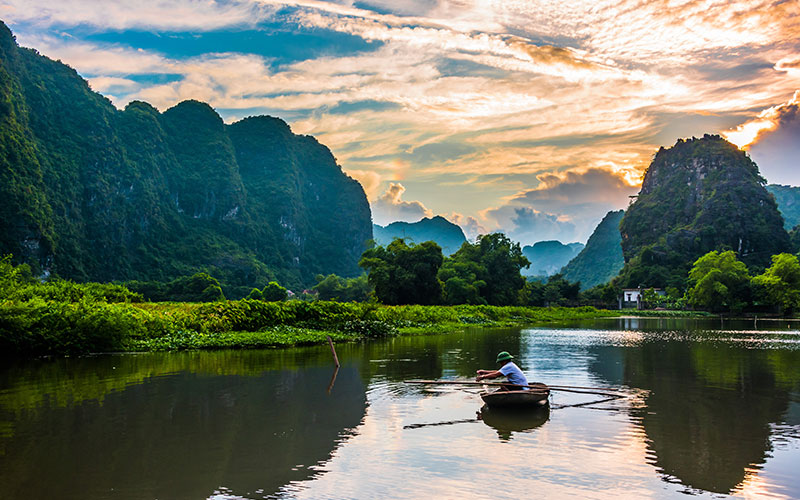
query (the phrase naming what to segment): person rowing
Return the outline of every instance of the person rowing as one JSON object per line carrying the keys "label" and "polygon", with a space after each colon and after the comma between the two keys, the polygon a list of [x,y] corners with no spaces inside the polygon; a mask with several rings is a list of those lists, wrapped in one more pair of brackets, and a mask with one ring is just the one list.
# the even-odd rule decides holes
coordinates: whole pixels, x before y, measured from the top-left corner
{"label": "person rowing", "polygon": [[[514,359],[512,355],[505,351],[503,351],[498,354],[496,362],[501,367],[497,370],[477,370],[477,375],[476,380],[479,381],[486,379],[493,379],[506,376],[510,385],[505,385],[501,386],[500,390],[528,390],[529,383],[526,377],[520,369],[512,360]],[[515,386],[525,386],[523,387],[513,387]]]}

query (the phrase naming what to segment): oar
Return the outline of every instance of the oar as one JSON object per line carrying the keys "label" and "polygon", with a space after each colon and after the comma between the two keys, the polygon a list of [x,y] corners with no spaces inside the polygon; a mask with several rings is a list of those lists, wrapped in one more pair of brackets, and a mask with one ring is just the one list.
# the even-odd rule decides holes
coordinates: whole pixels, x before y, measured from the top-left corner
{"label": "oar", "polygon": [[432,380],[407,380],[403,383],[414,384],[448,385],[466,385],[473,386],[477,385],[481,386],[485,385],[492,386],[519,387],[525,387],[542,390],[546,390],[548,387],[544,384],[539,383],[537,384],[521,385],[508,383],[492,382],[468,381],[442,380],[440,381]]}
{"label": "oar", "polygon": [[571,386],[550,386],[540,383],[529,384],[528,386],[505,383],[469,381],[441,380],[408,380],[403,383],[416,384],[449,385],[483,385],[494,386],[517,387],[527,387],[535,390],[531,392],[538,392],[543,393],[549,390],[554,390],[564,392],[579,393],[584,394],[609,395],[613,394],[625,397],[616,393],[611,393],[612,389]]}

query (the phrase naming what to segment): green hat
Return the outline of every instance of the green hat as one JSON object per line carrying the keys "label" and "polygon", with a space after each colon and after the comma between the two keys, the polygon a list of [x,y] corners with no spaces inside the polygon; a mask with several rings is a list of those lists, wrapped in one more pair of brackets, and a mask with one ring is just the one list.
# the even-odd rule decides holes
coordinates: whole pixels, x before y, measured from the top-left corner
{"label": "green hat", "polygon": [[513,356],[506,351],[503,351],[498,354],[497,358],[496,363],[499,363],[505,361],[514,359]]}

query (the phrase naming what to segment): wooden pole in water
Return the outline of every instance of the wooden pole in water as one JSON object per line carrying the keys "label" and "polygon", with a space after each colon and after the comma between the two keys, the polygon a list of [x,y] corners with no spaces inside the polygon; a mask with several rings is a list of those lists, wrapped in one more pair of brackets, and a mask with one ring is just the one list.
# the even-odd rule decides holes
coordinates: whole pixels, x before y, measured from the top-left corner
{"label": "wooden pole in water", "polygon": [[327,336],[327,340],[328,340],[333,357],[335,364],[335,365],[338,369],[340,366],[339,360],[335,350],[333,342],[330,336]]}

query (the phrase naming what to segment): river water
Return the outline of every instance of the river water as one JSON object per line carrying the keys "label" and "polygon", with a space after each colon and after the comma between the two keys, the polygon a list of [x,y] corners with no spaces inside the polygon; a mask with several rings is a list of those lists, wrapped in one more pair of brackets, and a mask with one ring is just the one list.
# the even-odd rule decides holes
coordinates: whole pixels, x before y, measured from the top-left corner
{"label": "river water", "polygon": [[[355,498],[675,498],[800,498],[800,336],[795,323],[657,319],[609,319],[526,329],[478,329],[447,335],[399,338],[336,347],[343,367],[335,372],[327,346],[282,350],[106,355],[75,359],[34,360],[0,368],[0,498],[123,499]],[[479,368],[493,368],[496,353],[509,350],[531,380],[560,385],[612,388],[626,397],[607,402],[597,395],[553,392],[549,410],[510,414],[482,412],[478,389],[403,384],[406,379],[468,379]]]}

